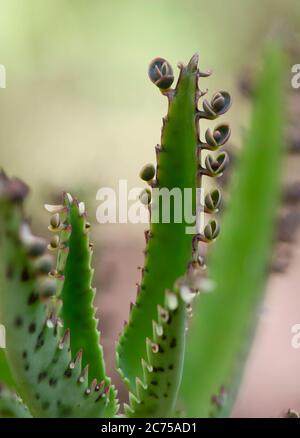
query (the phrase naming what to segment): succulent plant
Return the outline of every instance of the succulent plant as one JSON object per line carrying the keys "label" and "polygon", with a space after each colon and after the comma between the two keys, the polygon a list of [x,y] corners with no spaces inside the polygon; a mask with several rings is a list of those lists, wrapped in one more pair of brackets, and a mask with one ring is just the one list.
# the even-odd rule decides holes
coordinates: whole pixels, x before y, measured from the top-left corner
{"label": "succulent plant", "polygon": [[[31,414],[38,417],[102,416],[115,413],[116,409],[114,390],[105,374],[102,356],[102,350],[98,342],[98,335],[92,306],[93,292],[90,286],[92,274],[89,264],[91,253],[89,246],[88,229],[82,204],[78,203],[68,195],[64,195],[64,204],[56,208],[50,222],[50,231],[58,231],[60,235],[52,238],[48,247],[52,250],[58,250],[57,267],[49,272],[51,261],[45,253],[47,246],[44,240],[33,235],[23,215],[23,200],[28,190],[25,184],[16,179],[10,179],[2,172],[0,178],[1,228],[2,233],[1,280],[1,304],[0,317],[6,328],[7,344],[6,354],[15,382],[18,393],[26,404]],[[67,323],[67,329],[63,328],[62,317]],[[74,244],[78,250],[73,253]],[[73,333],[70,340],[70,327]],[[56,216],[60,210],[60,219]]]}
{"label": "succulent plant", "polygon": [[[215,220],[208,222],[203,231],[199,229],[194,236],[186,232],[186,228],[189,224],[183,220],[177,223],[174,205],[171,209],[170,223],[152,223],[146,234],[145,262],[136,302],[132,307],[128,322],[117,346],[118,369],[130,391],[130,404],[124,408],[127,416],[170,416],[174,412],[176,398],[181,380],[185,337],[184,333],[187,315],[186,306],[190,306],[192,297],[199,289],[199,285],[194,285],[192,294],[185,293],[198,272],[200,278],[203,262],[199,256],[199,242],[211,242],[217,237],[219,228]],[[161,144],[156,146],[157,159],[156,178],[153,182],[154,175],[153,166],[149,165],[141,171],[142,179],[147,172],[152,187],[171,190],[179,188],[184,198],[184,189],[190,188],[192,192],[192,201],[193,213],[197,210],[197,202],[196,189],[202,186],[202,175],[216,176],[224,170],[226,162],[222,157],[212,172],[208,167],[202,168],[202,151],[210,147],[200,139],[199,120],[207,114],[198,109],[198,100],[204,94],[198,87],[199,77],[208,75],[200,72],[198,68],[198,55],[194,55],[186,67],[179,63],[180,75],[175,89],[170,88],[174,78],[172,69],[168,62],[159,57],[152,61],[149,68],[149,76],[152,81],[168,99],[168,114],[164,117],[161,138]],[[229,93],[223,93],[227,100],[218,100],[218,112],[225,113],[230,105]],[[208,205],[207,212],[215,211],[220,199],[213,195],[206,199]],[[220,132],[223,139],[219,141],[220,145],[225,142],[225,131],[228,139],[230,130],[224,124]],[[154,212],[160,201],[155,191],[151,206]],[[164,324],[161,313],[169,316]]]}
{"label": "succulent plant", "polygon": [[[218,177],[224,170],[229,157],[218,149],[230,138],[230,128],[225,123],[205,133],[205,142],[201,139],[199,121],[203,119],[213,120],[228,111],[231,101],[230,96],[225,90],[215,94],[210,102],[204,100],[202,109],[198,109],[198,101],[205,93],[198,88],[199,78],[210,76],[198,70],[198,56],[194,55],[186,66],[179,64],[180,72],[176,88],[171,88],[174,78],[173,69],[167,61],[161,58],[154,59],[149,66],[149,77],[168,100],[168,113],[164,118],[160,145],[156,146],[157,165],[147,164],[139,174],[148,185],[139,196],[151,213],[159,212],[159,221],[150,221],[150,228],[146,232],[145,261],[135,303],[131,305],[130,315],[116,347],[117,368],[129,390],[129,400],[120,411],[116,390],[106,372],[93,303],[95,292],[92,286],[93,271],[91,267],[92,245],[89,239],[90,228],[84,203],[64,192],[61,205],[45,205],[50,215],[49,231],[53,234],[48,245],[44,240],[33,235],[25,215],[23,204],[29,189],[21,180],[8,178],[3,171],[0,175],[0,321],[6,326],[7,344],[4,356],[0,354],[0,378],[7,386],[0,391],[0,416],[33,417],[175,417],[184,363],[187,321],[192,312],[192,302],[204,286],[204,270],[203,246],[216,240],[220,229],[214,217],[201,227],[197,215],[203,211],[208,214],[217,214],[221,201],[219,189],[211,189],[205,196],[203,205],[196,189],[203,188],[203,177]],[[162,221],[160,190],[180,189],[182,206],[186,200],[192,208],[194,219],[177,221],[176,206],[170,203],[169,223]],[[216,156],[201,154],[205,150],[218,152]],[[186,188],[192,192],[191,199],[185,199]],[[187,227],[192,228],[193,233],[187,232]],[[53,253],[57,258],[54,266]]]}
{"label": "succulent plant", "polygon": [[[283,148],[283,130],[284,108],[282,72],[284,63],[281,51],[276,45],[267,48],[264,54],[264,66],[257,83],[250,124],[245,143],[242,148],[229,190],[230,196],[222,220],[222,231],[213,251],[211,251],[207,259],[210,280],[212,284],[211,293],[202,294],[196,301],[187,344],[185,365],[181,390],[181,394],[187,414],[192,417],[229,416],[240,385],[243,370],[259,317],[270,258],[274,228],[280,197],[280,179]],[[197,378],[193,375],[196,368]],[[259,387],[256,390],[259,397]]]}

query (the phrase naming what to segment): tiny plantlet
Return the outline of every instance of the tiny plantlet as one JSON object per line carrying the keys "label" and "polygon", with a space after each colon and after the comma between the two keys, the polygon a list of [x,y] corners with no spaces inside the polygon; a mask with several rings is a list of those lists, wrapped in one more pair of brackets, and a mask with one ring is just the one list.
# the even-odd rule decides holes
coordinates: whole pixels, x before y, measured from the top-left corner
{"label": "tiny plantlet", "polygon": [[[29,223],[24,212],[24,201],[28,193],[28,186],[18,179],[9,177],[2,171],[0,175],[0,222],[1,228],[0,255],[0,320],[6,327],[6,349],[0,352],[0,379],[5,384],[0,391],[0,416],[23,417],[173,417],[178,415],[178,403],[182,403],[187,415],[202,414],[204,403],[198,406],[193,389],[186,393],[189,384],[180,385],[185,374],[184,365],[188,327],[194,304],[207,282],[204,272],[206,247],[218,238],[220,227],[214,216],[221,207],[221,192],[216,186],[206,191],[203,206],[196,194],[198,189],[203,188],[205,179],[217,178],[225,171],[229,156],[221,149],[230,137],[230,127],[224,122],[202,133],[201,120],[213,121],[227,112],[231,105],[230,95],[225,91],[216,92],[211,99],[202,99],[206,92],[199,88],[211,72],[203,73],[198,66],[198,55],[194,55],[187,65],[179,64],[179,77],[173,89],[174,73],[170,64],[163,58],[154,58],[149,67],[148,76],[168,101],[168,111],[164,118],[160,144],[155,147],[157,161],[155,165],[147,164],[140,170],[140,177],[147,185],[140,195],[140,201],[149,208],[150,216],[163,201],[156,194],[155,188],[181,191],[184,204],[185,188],[192,191],[191,206],[195,216],[195,234],[186,233],[186,227],[191,225],[184,218],[178,223],[174,205],[170,203],[169,222],[150,221],[150,227],[145,232],[145,259],[137,289],[136,302],[131,304],[129,318],[116,345],[116,366],[128,389],[128,402],[120,407],[115,388],[106,372],[100,335],[93,305],[94,297],[92,258],[93,248],[89,235],[90,228],[84,203],[67,193],[63,193],[61,205],[44,205],[49,214],[49,231],[52,235],[48,243],[32,234]],[[215,395],[213,383],[208,404],[213,407],[217,403],[223,403],[224,390]],[[197,212],[202,209],[207,217],[202,230],[197,223]],[[202,392],[196,382],[198,377],[195,369],[195,392]],[[252,162],[244,171],[250,174],[254,167]],[[263,226],[270,226],[266,220]]]}

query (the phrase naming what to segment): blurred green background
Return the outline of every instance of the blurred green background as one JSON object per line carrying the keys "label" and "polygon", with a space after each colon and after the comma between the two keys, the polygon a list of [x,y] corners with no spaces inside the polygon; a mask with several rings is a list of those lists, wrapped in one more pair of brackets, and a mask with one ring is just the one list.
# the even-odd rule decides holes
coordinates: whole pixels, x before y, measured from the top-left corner
{"label": "blurred green background", "polygon": [[44,195],[43,191],[48,185],[60,188],[84,187],[90,193],[89,187],[93,187],[93,200],[97,189],[102,185],[116,186],[119,178],[127,178],[130,184],[139,185],[138,171],[143,163],[154,160],[154,146],[159,140],[161,117],[165,113],[166,103],[147,78],[147,67],[150,60],[157,55],[167,58],[175,68],[177,61],[187,61],[194,52],[200,52],[200,65],[203,70],[211,68],[216,72],[211,79],[202,81],[202,88],[209,87],[211,93],[221,87],[232,92],[235,104],[227,119],[232,124],[233,140],[238,139],[243,112],[236,90],[236,81],[242,67],[255,65],[266,37],[275,26],[297,32],[300,21],[300,3],[296,0],[185,0],[42,0],[1,0],[0,31],[0,63],[5,65],[7,72],[7,88],[0,91],[1,127],[0,131],[1,165],[9,172],[24,178],[34,189],[31,205],[39,205]]}
{"label": "blurred green background", "polygon": [[[96,193],[101,186],[117,187],[119,179],[127,179],[129,186],[142,186],[138,174],[142,165],[155,160],[154,145],[160,141],[161,119],[166,112],[166,101],[147,78],[148,61],[157,56],[163,56],[171,62],[175,70],[178,61],[187,62],[196,51],[200,54],[201,70],[213,69],[214,76],[201,80],[201,88],[209,88],[209,96],[219,89],[229,90],[233,97],[233,108],[221,121],[230,123],[232,130],[232,144],[238,148],[248,119],[248,101],[242,97],[238,89],[239,80],[259,64],[265,40],[279,33],[289,42],[300,36],[300,0],[38,0],[0,0],[0,63],[7,68],[7,88],[0,91],[0,165],[11,175],[17,175],[26,181],[32,189],[29,205],[35,228],[47,235],[45,224],[48,216],[42,212],[42,203],[52,201],[64,188],[80,195],[88,202],[90,220],[95,223]],[[286,276],[271,279],[272,293],[267,302],[270,313],[262,318],[257,341],[235,415],[280,415],[280,409],[300,406],[299,391],[293,377],[300,367],[300,353],[290,348],[290,327],[299,321],[300,300],[298,296],[300,249],[298,242],[293,264]],[[108,367],[116,382],[119,378],[113,373],[114,343],[128,315],[129,301],[134,298],[138,276],[136,266],[143,264],[143,227],[126,225],[94,226],[93,237],[96,241],[102,236],[101,244],[95,247],[97,275],[94,282],[101,291],[100,302],[101,326]],[[286,166],[298,175],[299,163],[292,160]],[[290,113],[296,114],[293,107],[299,107],[299,92]],[[291,61],[292,65],[300,62],[300,51]],[[255,392],[260,387],[260,404]]]}

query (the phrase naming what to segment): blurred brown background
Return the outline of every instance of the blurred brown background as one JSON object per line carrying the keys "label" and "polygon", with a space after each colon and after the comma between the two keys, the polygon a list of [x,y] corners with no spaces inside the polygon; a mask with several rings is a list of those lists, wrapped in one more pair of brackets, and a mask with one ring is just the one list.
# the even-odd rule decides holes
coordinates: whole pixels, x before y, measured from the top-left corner
{"label": "blurred brown background", "polygon": [[[249,102],[239,91],[240,80],[247,78],[248,71],[255,71],[266,39],[279,32],[291,50],[290,64],[300,63],[300,53],[296,42],[300,32],[300,4],[298,0],[185,0],[56,0],[0,0],[0,63],[6,66],[8,88],[0,90],[0,145],[0,164],[10,174],[18,175],[30,184],[32,191],[29,207],[34,227],[46,236],[47,217],[42,208],[43,203],[51,201],[63,190],[69,190],[86,201],[93,226],[92,235],[95,245],[95,266],[101,329],[109,369],[115,380],[120,381],[112,370],[114,343],[128,315],[130,300],[135,298],[135,284],[139,278],[137,267],[143,263],[143,225],[100,225],[95,223],[96,193],[101,186],[117,187],[119,179],[127,179],[129,187],[142,186],[137,176],[141,166],[155,158],[154,146],[160,140],[161,118],[166,112],[166,103],[147,78],[147,64],[154,56],[165,56],[175,68],[177,61],[187,61],[194,52],[199,52],[201,69],[213,68],[215,74],[209,79],[203,79],[202,88],[209,87],[211,94],[218,89],[227,89],[233,94],[234,104],[226,119],[232,126],[232,146],[238,148],[249,113]],[[276,263],[283,264],[270,277],[266,299],[260,315],[260,324],[233,416],[280,416],[289,408],[300,409],[300,351],[291,348],[291,326],[300,322],[299,266],[300,262],[300,246],[295,226],[291,237],[282,240],[276,249]],[[299,161],[294,154],[283,165],[285,173],[293,183],[299,175]],[[290,119],[300,106],[299,91],[289,90]],[[297,200],[292,207],[284,207],[283,214],[295,213],[293,224],[297,222]],[[300,138],[298,120],[294,116],[293,129],[296,140]]]}

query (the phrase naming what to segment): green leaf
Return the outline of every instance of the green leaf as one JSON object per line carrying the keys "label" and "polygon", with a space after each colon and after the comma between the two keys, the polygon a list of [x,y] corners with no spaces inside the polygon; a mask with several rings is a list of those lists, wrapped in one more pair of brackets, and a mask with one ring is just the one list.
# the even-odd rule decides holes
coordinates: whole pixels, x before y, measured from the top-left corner
{"label": "green leaf", "polygon": [[229,414],[238,386],[253,330],[264,288],[269,257],[274,223],[279,197],[279,181],[283,139],[283,109],[282,56],[281,51],[276,47],[270,47],[265,54],[264,68],[256,90],[251,127],[239,161],[238,172],[231,191],[231,200],[224,218],[220,237],[210,257],[210,276],[215,286],[213,292],[201,295],[196,307],[195,316],[189,335],[182,387],[182,397],[185,403],[187,415],[200,417]]}
{"label": "green leaf", "polygon": [[50,230],[59,233],[50,240],[49,250],[58,250],[56,269],[51,274],[57,281],[57,296],[62,299],[63,304],[60,313],[65,324],[72,332],[71,349],[74,353],[81,348],[85,350],[83,364],[94,362],[90,366],[91,379],[96,378],[101,379],[105,377],[103,354],[99,341],[99,336],[93,303],[95,292],[91,285],[93,274],[91,266],[92,250],[89,237],[89,228],[83,203],[72,198],[70,194],[64,194],[62,206],[52,206],[46,205],[46,209],[51,210],[55,209],[60,212],[53,215],[50,220]]}
{"label": "green leaf", "polygon": [[[103,354],[103,349],[100,343],[100,334],[97,328],[98,321],[95,317],[95,309],[93,305],[96,290],[92,288],[93,269],[91,268],[92,248],[89,237],[90,227],[85,209],[84,203],[72,198],[71,194],[65,194],[63,198],[63,206],[45,206],[50,210],[58,211],[50,218],[50,230],[59,233],[59,239],[55,236],[50,242],[50,249],[56,249],[51,246],[51,241],[58,248],[57,267],[53,275],[57,280],[57,295],[62,299],[61,316],[65,327],[71,330],[71,351],[73,355],[82,348],[83,352],[82,361],[83,367],[89,364],[89,384],[95,378],[99,381],[104,381],[106,386],[112,382],[106,375]],[[115,390],[112,386],[109,393],[112,405],[108,410],[116,412],[117,406]]]}
{"label": "green leaf", "polygon": [[136,378],[136,389],[135,393],[130,392],[129,399],[129,405],[125,405],[125,416],[134,418],[141,417],[147,418],[152,417],[170,417],[174,411],[182,375],[183,363],[185,347],[186,311],[186,303],[182,297],[180,292],[180,288],[176,287],[174,292],[170,291],[166,293],[164,307],[158,306],[157,312],[158,314],[157,322],[153,320],[153,333],[151,339],[147,338],[146,343],[147,355],[146,360],[142,359],[141,363],[143,370],[143,379]]}
{"label": "green leaf", "polygon": [[33,235],[23,216],[23,200],[27,192],[26,186],[18,180],[8,178],[1,172],[0,177],[0,223],[1,235],[0,258],[0,319],[6,328],[6,352],[8,362],[17,386],[18,392],[34,417],[103,417],[110,404],[112,387],[107,382],[94,380],[89,384],[87,366],[82,370],[82,350],[71,353],[69,329],[65,330],[61,338],[60,332],[63,324],[58,315],[61,303],[54,294],[49,297],[49,293],[55,294],[55,280],[49,279],[42,268],[45,262],[45,253],[46,245],[44,240]]}
{"label": "green leaf", "polygon": [[[173,203],[170,201],[170,223],[152,223],[148,237],[143,275],[136,303],[131,310],[129,321],[117,346],[117,350],[121,372],[125,382],[129,383],[131,391],[135,393],[135,383],[136,377],[143,378],[143,369],[141,365],[141,359],[146,357],[146,339],[152,336],[152,321],[156,319],[158,305],[164,306],[165,290],[173,288],[176,280],[185,274],[188,264],[191,259],[191,252],[193,235],[185,233],[187,224],[184,220],[176,223]],[[178,189],[184,197],[183,188],[191,188],[195,198],[197,163],[196,154],[197,140],[195,118],[196,109],[197,71],[196,59],[194,56],[188,66],[182,66],[179,80],[175,92],[169,94],[169,108],[168,113],[164,120],[162,135],[162,143],[158,150],[157,188]],[[167,63],[161,61],[162,69],[171,71]],[[154,198],[153,205],[158,205],[159,200]],[[168,81],[173,78],[171,74],[167,76]],[[150,67],[150,78],[153,73]]]}

